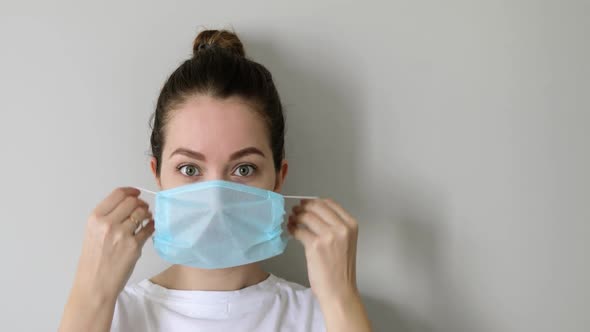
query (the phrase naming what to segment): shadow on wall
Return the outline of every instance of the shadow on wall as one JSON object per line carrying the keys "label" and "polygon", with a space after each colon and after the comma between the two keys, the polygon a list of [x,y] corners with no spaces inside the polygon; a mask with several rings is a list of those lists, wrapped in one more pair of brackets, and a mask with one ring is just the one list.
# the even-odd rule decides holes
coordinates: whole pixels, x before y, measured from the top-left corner
{"label": "shadow on wall", "polygon": [[[297,61],[282,62],[282,59],[290,59],[293,55],[270,47],[270,42],[258,40],[246,40],[251,57],[266,66],[273,75],[284,105],[287,119],[287,133],[286,152],[290,167],[283,193],[293,195],[314,195],[333,198],[353,214],[362,217],[360,211],[368,211],[364,216],[372,216],[374,211],[369,211],[363,205],[361,179],[363,168],[359,155],[361,138],[358,127],[363,125],[359,93],[360,89],[356,84],[364,81],[347,68],[341,68],[328,60],[333,57],[326,40],[313,45],[324,45],[323,49],[315,49],[308,61],[297,59],[306,64],[305,68],[296,67]],[[395,307],[392,299],[362,295],[375,331],[431,331],[430,327],[424,322]],[[429,230],[413,228],[413,221],[387,220],[366,225],[370,230],[369,234],[384,234],[392,229],[386,223],[398,225],[397,230],[408,232],[408,241],[402,244],[410,258],[417,264],[431,265],[433,261],[434,239],[435,233]],[[303,247],[297,240],[291,240],[285,254],[263,262],[264,268],[286,279],[308,286],[306,263]],[[353,63],[352,59],[341,59],[340,63]],[[287,212],[295,202],[287,202]],[[427,247],[413,248],[425,243],[429,243]],[[340,53],[338,57],[347,57]],[[364,257],[371,257],[370,252]],[[387,258],[387,253],[380,256]],[[424,268],[426,274],[429,268]]]}
{"label": "shadow on wall", "polygon": [[[432,189],[433,187],[405,173],[403,178],[391,178],[381,184],[388,188],[389,196],[374,196],[360,214],[372,223],[367,223],[363,233],[371,238],[361,238],[366,242],[375,242],[370,247],[373,252],[365,252],[364,257],[378,256],[381,262],[376,264],[391,264],[394,275],[381,277],[389,289],[383,291],[384,297],[364,296],[364,301],[372,321],[375,331],[441,331],[441,324],[435,323],[437,291],[440,286],[438,264],[441,251],[441,238],[444,225],[444,217],[441,194]],[[388,248],[389,252],[378,254],[384,248]],[[396,296],[390,294],[401,294]]]}

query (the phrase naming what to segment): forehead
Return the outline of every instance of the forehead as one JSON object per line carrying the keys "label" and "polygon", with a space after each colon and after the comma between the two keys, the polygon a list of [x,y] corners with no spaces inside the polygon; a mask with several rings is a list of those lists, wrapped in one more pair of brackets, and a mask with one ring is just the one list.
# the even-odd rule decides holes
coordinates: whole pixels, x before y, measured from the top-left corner
{"label": "forehead", "polygon": [[183,147],[200,152],[208,156],[213,155],[228,155],[245,147],[255,146],[265,152],[270,151],[266,126],[263,118],[255,108],[255,105],[247,102],[241,97],[230,97],[222,99],[204,95],[191,97],[182,105],[171,111],[169,120],[166,129],[166,142],[165,151],[170,151],[179,147]]}

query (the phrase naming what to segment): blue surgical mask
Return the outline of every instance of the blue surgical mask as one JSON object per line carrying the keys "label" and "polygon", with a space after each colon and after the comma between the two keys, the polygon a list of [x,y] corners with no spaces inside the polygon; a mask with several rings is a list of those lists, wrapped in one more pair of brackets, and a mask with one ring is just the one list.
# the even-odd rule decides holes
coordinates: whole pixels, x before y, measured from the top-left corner
{"label": "blue surgical mask", "polygon": [[233,267],[259,261],[282,254],[290,237],[283,227],[285,212],[284,198],[313,198],[315,197],[286,196],[260,188],[223,180],[210,180],[212,181],[197,182],[161,191],[156,193],[140,188],[141,190],[155,194],[155,232],[152,238],[154,247],[161,258],[171,263],[209,269]]}

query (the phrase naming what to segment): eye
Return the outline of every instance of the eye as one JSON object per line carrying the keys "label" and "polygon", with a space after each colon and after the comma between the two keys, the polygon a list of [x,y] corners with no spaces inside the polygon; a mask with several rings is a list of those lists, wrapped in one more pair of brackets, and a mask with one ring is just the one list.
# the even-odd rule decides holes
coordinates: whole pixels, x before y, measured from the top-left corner
{"label": "eye", "polygon": [[256,168],[256,167],[252,165],[248,165],[244,164],[237,167],[233,174],[233,175],[242,176],[240,177],[249,176],[251,175],[255,172]]}
{"label": "eye", "polygon": [[192,165],[184,165],[178,168],[181,173],[186,176],[191,176],[200,175],[199,170],[196,166]]}

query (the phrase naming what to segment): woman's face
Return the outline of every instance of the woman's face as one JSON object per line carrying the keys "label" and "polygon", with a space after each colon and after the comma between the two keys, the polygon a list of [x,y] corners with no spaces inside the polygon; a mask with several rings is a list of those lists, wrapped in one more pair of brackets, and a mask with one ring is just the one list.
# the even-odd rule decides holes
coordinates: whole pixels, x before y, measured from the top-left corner
{"label": "woman's face", "polygon": [[284,181],[288,167],[286,160],[282,160],[281,168],[278,173],[274,167],[272,152],[270,145],[268,130],[262,117],[254,108],[241,97],[230,97],[224,100],[204,95],[189,98],[186,103],[170,112],[171,117],[165,129],[165,143],[161,158],[161,169],[160,176],[156,176],[156,160],[152,156],[151,167],[160,189],[164,190],[198,181],[219,180],[232,181],[279,192]]}

